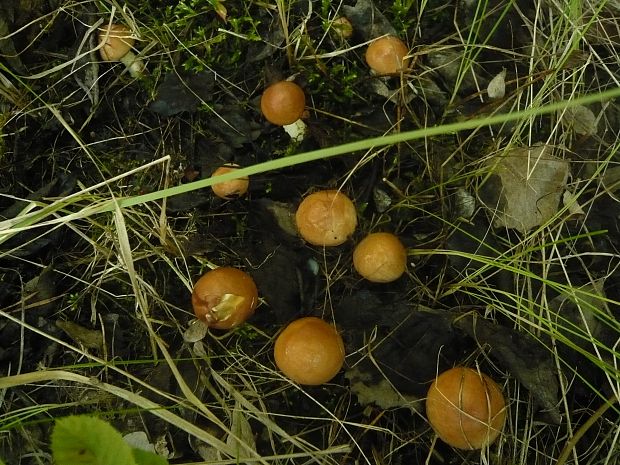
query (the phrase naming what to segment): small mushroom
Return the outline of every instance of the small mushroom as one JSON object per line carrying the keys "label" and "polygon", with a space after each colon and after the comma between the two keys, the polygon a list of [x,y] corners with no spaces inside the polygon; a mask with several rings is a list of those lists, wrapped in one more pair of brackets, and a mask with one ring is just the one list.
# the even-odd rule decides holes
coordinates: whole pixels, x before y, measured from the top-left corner
{"label": "small mushroom", "polygon": [[346,40],[351,38],[353,34],[353,26],[351,22],[346,16],[340,16],[335,18],[332,22],[331,27],[335,34],[341,38],[341,39]]}
{"label": "small mushroom", "polygon": [[392,74],[396,74],[406,70],[410,61],[406,58],[409,50],[407,46],[402,40],[395,36],[384,36],[373,41],[369,46],[366,52],[365,57],[367,63],[374,73],[381,75]]}
{"label": "small mushroom", "polygon": [[354,267],[359,274],[369,281],[377,283],[388,283],[396,280],[405,272],[407,261],[407,252],[404,246],[397,236],[386,232],[370,233],[356,245],[353,254],[353,261]]}
{"label": "small mushroom", "polygon": [[[237,197],[241,197],[247,193],[249,186],[249,178],[245,176],[235,179],[216,183],[211,186],[214,193],[217,197],[228,200]],[[239,165],[227,164],[217,168],[212,174],[212,178],[218,176],[236,171],[239,169]]]}
{"label": "small mushroom", "polygon": [[115,62],[121,61],[126,67],[133,78],[141,76],[145,68],[144,62],[135,55],[131,50],[135,42],[135,39],[131,31],[126,25],[120,24],[112,24],[99,29],[98,37],[101,48],[99,49],[101,57],[104,61]]}
{"label": "small mushroom", "polygon": [[271,123],[275,125],[282,126],[293,141],[302,141],[307,132],[307,126],[301,119],[303,113],[305,109],[305,95],[300,86],[290,81],[279,81],[269,86],[263,93],[261,97],[261,111],[265,118]]}
{"label": "small mushroom", "polygon": [[208,326],[217,329],[231,329],[246,321],[253,314],[258,302],[258,292],[255,284],[251,276],[243,271],[232,267],[221,267],[212,270],[201,276],[194,286],[192,294],[192,304],[194,312],[197,318],[206,322]]}
{"label": "small mushroom", "polygon": [[353,202],[344,194],[337,190],[322,190],[309,195],[303,199],[296,212],[295,218],[298,231],[302,238],[311,244],[319,246],[336,246],[345,242],[350,235],[354,232],[357,225],[357,214]]}
{"label": "small mushroom", "polygon": [[427,394],[426,407],[427,418],[433,429],[442,440],[453,447],[468,450],[480,449],[492,443],[502,431],[506,416],[505,400],[500,386],[488,376],[475,370],[464,367],[455,367],[440,374],[432,384]]}
{"label": "small mushroom", "polygon": [[277,337],[274,348],[274,357],[276,364],[282,373],[290,379],[300,384],[309,385],[319,385],[329,381],[341,370],[345,357],[345,353],[343,340],[334,326],[319,318],[313,317],[304,317],[290,323]]}

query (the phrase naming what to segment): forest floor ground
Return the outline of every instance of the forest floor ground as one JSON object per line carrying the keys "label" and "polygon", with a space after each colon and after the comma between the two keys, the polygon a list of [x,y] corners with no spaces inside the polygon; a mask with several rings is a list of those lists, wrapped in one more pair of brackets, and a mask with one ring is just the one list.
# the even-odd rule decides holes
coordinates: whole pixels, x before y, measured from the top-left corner
{"label": "forest floor ground", "polygon": [[[51,463],[50,435],[56,419],[77,414],[96,415],[173,463],[380,464],[614,465],[620,462],[619,352],[620,276],[620,6],[617,1],[380,1],[373,2],[208,0],[115,1],[11,0],[0,4],[0,376],[0,457],[8,464]],[[454,449],[437,438],[425,415],[425,394],[438,373],[457,365],[472,367],[497,381],[506,397],[506,422],[497,440],[481,451]],[[345,342],[346,364],[336,377],[322,386],[301,386],[286,379],[273,363],[273,342],[284,325],[301,316],[318,316],[336,325]],[[207,329],[195,321],[191,303],[192,285],[206,270],[229,265],[248,271],[257,284],[261,303],[247,323],[229,331]],[[339,189],[353,200],[359,217],[356,231],[343,245],[312,247],[298,236],[292,217],[302,198],[319,189]],[[392,284],[369,283],[352,266],[353,247],[367,234],[380,231],[395,233],[408,250],[407,272]],[[293,79],[305,92],[307,137],[297,142],[261,116],[260,95],[271,82]],[[102,62],[96,40],[98,28],[110,22],[127,24],[136,38],[134,51],[145,65],[141,76],[132,76],[123,64]],[[400,36],[409,49],[407,69],[390,77],[373,74],[364,60],[368,43],[384,34]],[[226,163],[238,164],[251,183],[247,195],[225,201],[210,189],[212,171]],[[336,18],[348,17],[353,33],[345,38]]]}

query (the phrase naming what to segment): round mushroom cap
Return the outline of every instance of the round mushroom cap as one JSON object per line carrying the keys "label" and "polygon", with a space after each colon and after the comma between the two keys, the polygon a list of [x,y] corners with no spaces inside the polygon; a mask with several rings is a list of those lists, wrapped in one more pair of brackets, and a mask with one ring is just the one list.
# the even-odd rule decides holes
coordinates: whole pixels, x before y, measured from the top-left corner
{"label": "round mushroom cap", "polygon": [[378,74],[396,74],[407,68],[409,60],[405,58],[409,51],[407,46],[400,38],[393,36],[386,36],[374,40],[369,46],[366,52],[365,57],[366,61],[370,68]]}
{"label": "round mushroom cap", "polygon": [[261,110],[264,116],[270,123],[281,126],[289,125],[300,119],[305,109],[305,95],[301,87],[293,82],[287,81],[280,81],[269,86],[263,93],[261,99]]}
{"label": "round mushroom cap", "polygon": [[441,439],[452,447],[469,450],[480,449],[492,443],[502,431],[506,417],[505,400],[499,385],[486,375],[465,367],[455,367],[440,374],[435,380],[428,391],[426,403],[426,411],[429,422],[436,433]]}
{"label": "round mushroom cap", "polygon": [[[245,176],[237,179],[215,183],[211,186],[213,191],[216,196],[226,200],[236,197],[244,196],[247,192],[249,187],[249,178]],[[236,171],[240,168],[236,165],[228,164],[218,167],[212,174],[212,176],[217,176]]]}
{"label": "round mushroom cap", "polygon": [[319,318],[313,317],[304,317],[290,323],[280,334],[276,340],[274,348],[274,357],[276,364],[285,376],[298,383],[306,385],[319,385],[329,381],[341,370],[345,357],[345,352],[342,338],[334,326]]}
{"label": "round mushroom cap", "polygon": [[120,24],[111,24],[108,29],[108,26],[99,29],[98,35],[99,43],[106,43],[99,49],[102,60],[109,61],[118,61],[130,51],[134,44],[135,40],[131,31],[126,25]]}
{"label": "round mushroom cap", "polygon": [[400,277],[405,271],[407,262],[407,252],[404,246],[397,236],[393,234],[385,232],[380,232],[376,233],[371,233],[358,243],[353,252],[353,261],[354,267],[359,274],[366,279],[372,282],[381,283],[386,283],[394,281]]}
{"label": "round mushroom cap", "polygon": [[298,231],[302,238],[311,244],[319,246],[336,246],[345,242],[350,235],[354,232],[357,225],[357,216],[354,204],[345,194],[336,190],[323,190],[311,194],[303,199],[296,212],[295,218]]}
{"label": "round mushroom cap", "polygon": [[232,267],[221,267],[209,271],[199,278],[194,286],[192,294],[192,305],[196,317],[206,322],[208,326],[218,329],[230,329],[244,322],[253,314],[258,302],[258,292],[255,284],[251,276],[243,271]]}
{"label": "round mushroom cap", "polygon": [[352,37],[353,33],[353,25],[347,17],[343,16],[339,16],[333,20],[332,24],[332,28],[338,36],[339,36],[343,39],[348,39]]}

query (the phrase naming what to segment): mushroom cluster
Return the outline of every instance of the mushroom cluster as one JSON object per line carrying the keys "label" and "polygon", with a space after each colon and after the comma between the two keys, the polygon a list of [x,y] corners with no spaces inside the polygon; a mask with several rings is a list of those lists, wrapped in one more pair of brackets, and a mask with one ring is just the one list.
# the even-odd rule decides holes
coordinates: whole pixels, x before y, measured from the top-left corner
{"label": "mushroom cluster", "polygon": [[[292,321],[279,335],[274,346],[274,359],[277,366],[286,377],[300,384],[319,385],[328,382],[340,371],[344,362],[345,352],[343,340],[334,326],[317,317],[306,317]],[[240,269],[229,267],[220,267],[209,271],[200,277],[194,286],[192,294],[192,306],[197,319],[202,321],[211,328],[223,330],[233,329],[243,323],[253,314],[258,302],[258,293],[257,288],[251,276]]]}
{"label": "mushroom cluster", "polygon": [[[429,388],[426,400],[426,412],[429,424],[438,437],[452,447],[467,450],[481,449],[493,443],[502,432],[506,418],[506,402],[500,386],[487,375],[467,367],[455,367],[438,375]],[[291,381],[302,385],[315,386],[330,382],[341,371],[345,361],[345,344],[335,324],[310,315],[292,321],[278,333],[273,346],[273,361],[280,372]],[[236,268],[222,267],[208,272],[197,281],[192,294],[192,303],[196,317],[216,329],[232,329],[245,322],[254,312],[258,303],[258,290],[250,275]],[[308,244],[319,247],[337,247],[349,242],[352,246],[358,224],[357,208],[352,199],[338,188],[314,191],[302,199],[295,213],[295,226],[300,237]],[[374,232],[367,234],[352,247],[352,265],[357,274],[370,283],[387,284],[401,279],[407,270],[407,249],[399,237],[392,232]],[[306,110],[306,97],[303,88],[290,80],[282,80],[266,87],[260,99],[260,110],[265,120],[274,125],[283,127],[293,140],[300,142],[308,130],[302,119]],[[366,49],[365,61],[375,75],[387,78],[404,73],[410,66],[408,45],[397,37],[388,35],[373,40]],[[224,200],[246,195],[249,184],[248,176],[217,182],[212,185],[213,193]],[[106,40],[116,38],[129,50],[133,45],[129,30],[115,27],[105,33]],[[333,20],[333,27],[344,41],[352,36],[352,25],[345,17]],[[211,175],[215,177],[237,171],[239,166],[227,164],[219,167]],[[103,59],[120,59],[109,51],[110,41],[101,50]]]}
{"label": "mushroom cluster", "polygon": [[[357,212],[354,204],[345,194],[338,190],[321,190],[309,195],[302,200],[296,212],[295,217],[296,224],[299,235],[308,243],[317,246],[328,247],[341,245],[354,234],[357,224]],[[407,250],[398,237],[391,233],[384,232],[370,233],[356,245],[353,254],[353,264],[356,271],[363,277],[369,281],[377,283],[388,283],[396,280],[402,276],[406,269],[407,259]]]}

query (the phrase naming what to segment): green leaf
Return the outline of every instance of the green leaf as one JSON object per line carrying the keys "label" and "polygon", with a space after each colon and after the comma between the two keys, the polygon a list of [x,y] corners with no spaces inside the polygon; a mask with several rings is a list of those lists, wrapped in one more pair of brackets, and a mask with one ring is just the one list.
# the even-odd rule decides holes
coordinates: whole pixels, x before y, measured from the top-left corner
{"label": "green leaf", "polygon": [[85,416],[70,416],[57,420],[51,436],[51,448],[55,464],[63,465],[136,465],[131,448],[122,438],[119,432],[106,422],[97,418]]}
{"label": "green leaf", "polygon": [[164,458],[152,452],[151,452],[136,448],[133,448],[132,450],[136,465],[168,465],[168,461]]}

